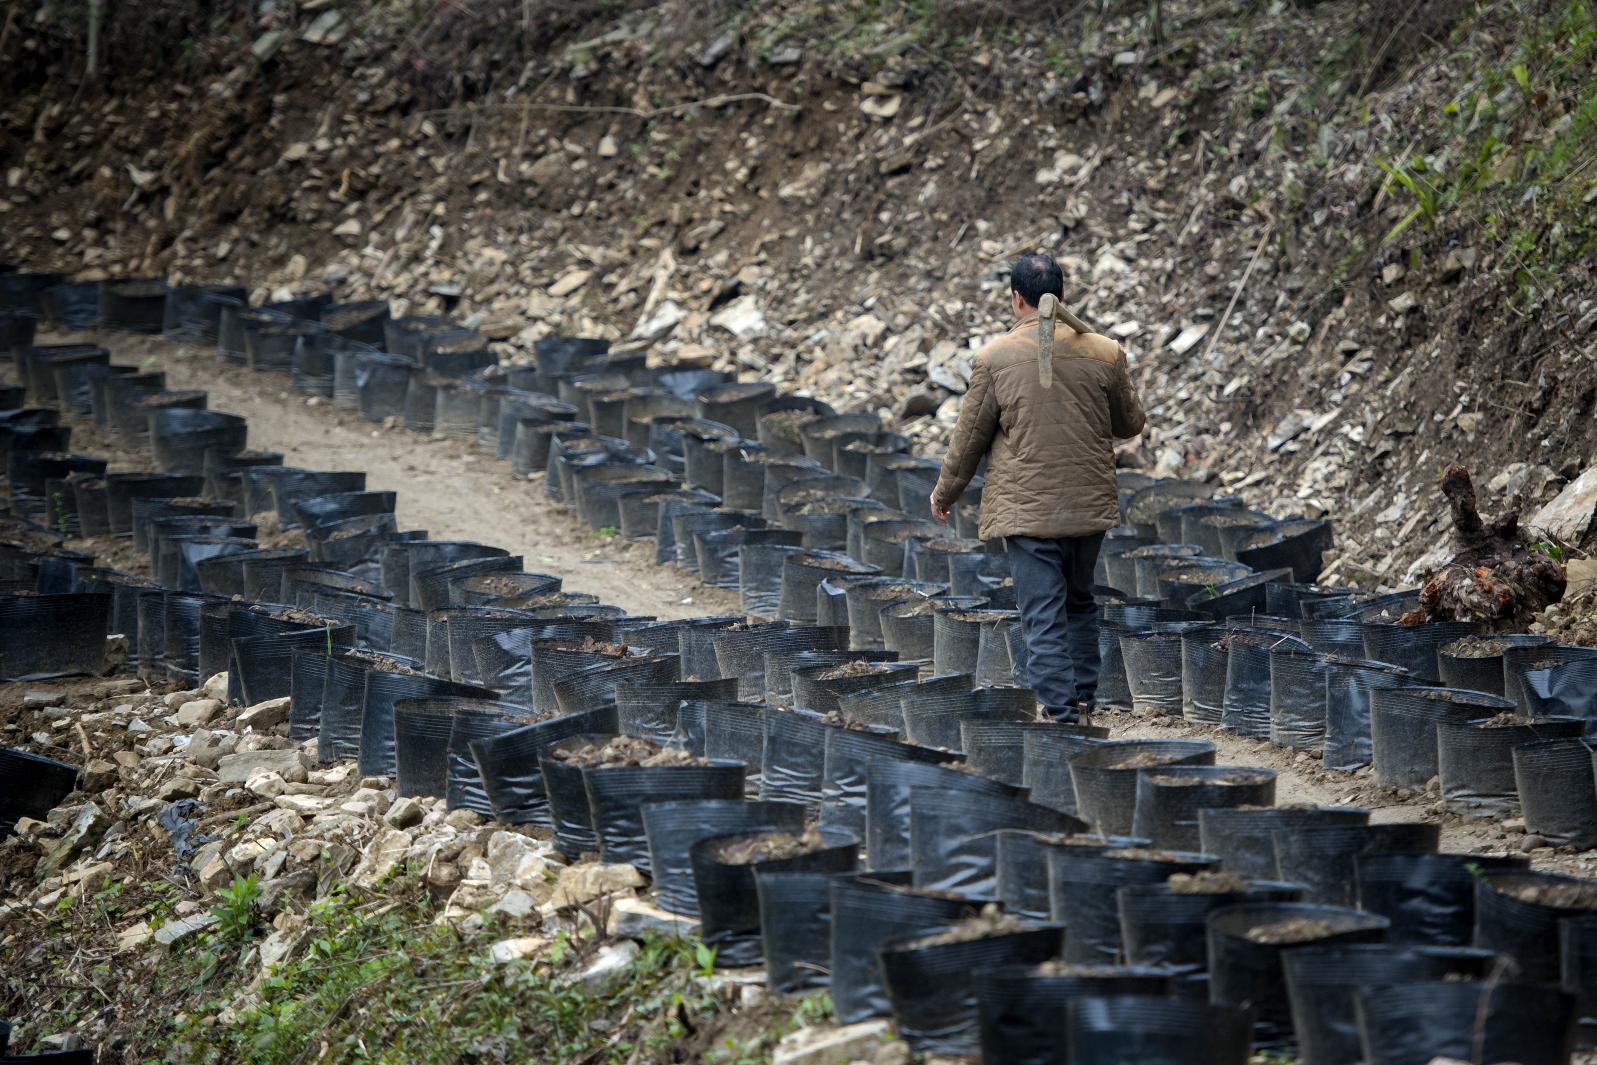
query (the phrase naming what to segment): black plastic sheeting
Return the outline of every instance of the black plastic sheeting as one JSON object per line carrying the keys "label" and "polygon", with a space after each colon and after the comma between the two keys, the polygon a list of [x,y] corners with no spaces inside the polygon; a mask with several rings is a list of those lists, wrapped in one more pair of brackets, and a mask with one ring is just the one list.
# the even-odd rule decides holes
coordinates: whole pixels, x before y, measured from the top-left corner
{"label": "black plastic sheeting", "polygon": [[1216,856],[1199,853],[1098,850],[1083,854],[1066,845],[1047,849],[1051,920],[1068,928],[1064,960],[1074,963],[1103,964],[1116,962],[1124,952],[1117,889],[1132,884],[1163,883],[1172,875],[1197,873],[1218,864]]}
{"label": "black plastic sheeting", "polygon": [[1469,947],[1474,939],[1476,882],[1483,873],[1527,869],[1530,859],[1516,855],[1495,856],[1442,853],[1385,853],[1359,856],[1355,861],[1358,908],[1390,919],[1389,940],[1394,943],[1448,947]]}
{"label": "black plastic sheeting", "polygon": [[651,868],[641,809],[644,803],[680,799],[741,799],[744,794],[745,768],[742,763],[723,762],[704,765],[646,766],[607,766],[586,768],[582,773],[601,860],[609,864],[632,864],[648,875]]}
{"label": "black plastic sheeting", "polygon": [[1433,981],[1355,990],[1358,1023],[1366,1065],[1422,1065],[1438,1058],[1494,1062],[1513,1061],[1523,1065],[1560,1065],[1568,1060],[1573,1045],[1576,1016],[1574,997],[1556,990],[1493,979],[1481,981]]}
{"label": "black plastic sheeting", "polygon": [[[835,874],[853,872],[858,860],[858,839],[850,833],[822,829],[820,847],[786,857],[746,862],[728,862],[720,859],[721,848],[767,837],[792,834],[768,830],[709,836],[694,842],[689,849],[703,942],[716,950],[715,967],[737,967],[762,963],[761,915],[756,877],[761,872],[815,872]],[[772,914],[769,919],[779,920],[782,915]]]}
{"label": "black plastic sheeting", "polygon": [[1076,998],[1066,1008],[1066,1050],[1073,1065],[1203,1065],[1246,1065],[1251,1051],[1249,1016],[1245,1010],[1186,997],[1138,995]]}
{"label": "black plastic sheeting", "polygon": [[1067,1011],[1070,1003],[1079,999],[1109,995],[1142,994],[1161,997],[1167,993],[1172,978],[1168,971],[1144,967],[1123,966],[1077,967],[1072,972],[1057,974],[1035,966],[1004,966],[986,970],[975,988],[978,1016],[978,1031],[982,1060],[1000,1065],[1057,1065],[1063,1058],[1067,1037]]}
{"label": "black plastic sheeting", "polygon": [[1294,832],[1318,825],[1367,823],[1370,813],[1367,808],[1320,806],[1253,809],[1221,808],[1199,812],[1200,837],[1203,852],[1218,855],[1224,870],[1252,879],[1273,880],[1277,873],[1274,839],[1277,832]]}
{"label": "black plastic sheeting", "polygon": [[1304,901],[1327,905],[1350,906],[1356,903],[1356,862],[1359,857],[1388,853],[1418,854],[1435,852],[1440,839],[1440,826],[1434,823],[1405,822],[1401,823],[1337,825],[1295,828],[1289,831],[1278,831],[1274,834],[1277,874],[1302,885]]}
{"label": "black plastic sheeting", "polygon": [[1597,785],[1594,781],[1593,752],[1587,742],[1578,737],[1537,741],[1515,747],[1512,752],[1516,786],[1527,832],[1542,836],[1552,844],[1574,846],[1582,850],[1597,846]]}
{"label": "black plastic sheeting", "polygon": [[1076,818],[1019,798],[945,788],[910,786],[910,860],[916,888],[953,892],[972,899],[997,899],[997,831],[1004,829],[1060,834],[1083,832],[1087,826]]}
{"label": "black plastic sheeting", "polygon": [[974,903],[937,894],[920,894],[905,886],[876,880],[868,873],[860,876],[835,878],[831,886],[831,993],[836,1021],[844,1025],[890,1014],[890,1004],[884,984],[877,950],[886,943],[912,935],[931,932],[977,912]]}

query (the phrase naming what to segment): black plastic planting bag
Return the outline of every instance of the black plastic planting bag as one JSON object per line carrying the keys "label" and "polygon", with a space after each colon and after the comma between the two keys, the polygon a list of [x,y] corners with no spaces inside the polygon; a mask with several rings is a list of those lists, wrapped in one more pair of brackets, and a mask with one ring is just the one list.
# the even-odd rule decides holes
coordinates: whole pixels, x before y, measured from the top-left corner
{"label": "black plastic planting bag", "polygon": [[906,761],[877,761],[867,767],[867,844],[868,866],[873,869],[904,869],[912,867],[911,796],[914,788],[935,788],[1017,800],[1024,797],[1019,789],[941,765]]}
{"label": "black plastic planting bag", "polygon": [[76,787],[78,770],[75,766],[38,755],[0,746],[0,779],[7,783],[0,795],[0,841],[9,835],[16,822],[24,816],[43,821]]}
{"label": "black plastic planting bag", "polygon": [[867,785],[869,767],[886,761],[911,761],[935,764],[947,763],[955,758],[953,753],[901,743],[890,733],[849,728],[828,728],[825,733],[821,799],[820,824],[824,827],[843,829],[864,840],[867,834]]}
{"label": "black plastic planting bag", "polygon": [[1594,789],[1593,751],[1587,742],[1579,738],[1539,740],[1513,748],[1516,787],[1528,832],[1546,837],[1551,843],[1587,849],[1597,845],[1597,793]]}
{"label": "black plastic planting bag", "polygon": [[984,1065],[1055,1065],[1064,1059],[1068,1004],[1079,998],[1126,994],[1165,995],[1171,978],[1166,970],[1125,966],[1075,967],[1056,973],[1046,966],[1006,966],[982,971],[975,984],[981,1059]]}
{"label": "black plastic planting bag", "polygon": [[[496,820],[513,824],[552,824],[552,814],[544,774],[544,748],[565,742],[579,744],[594,736],[608,737],[616,729],[613,706],[583,713],[550,717],[512,730],[469,740],[467,747],[477,767],[482,785]],[[565,806],[578,830],[567,842],[585,843],[585,849],[592,850],[595,845],[579,768],[562,766],[568,773],[565,781],[571,801]],[[580,853],[580,849],[566,852],[571,858]],[[557,845],[562,841],[557,831]]]}
{"label": "black plastic planting bag", "polygon": [[1072,725],[1048,721],[1012,721],[977,718],[965,718],[960,721],[961,743],[969,768],[983,776],[1016,786],[1025,786],[1025,738],[1028,733],[1060,733],[1080,737],[1106,739],[1110,733],[1106,727]]}
{"label": "black plastic planting bag", "polygon": [[701,838],[689,848],[703,941],[716,950],[715,966],[732,967],[758,964],[763,960],[760,935],[761,917],[756,877],[761,872],[794,872],[849,873],[855,869],[858,857],[858,840],[850,833],[824,830],[820,848],[788,857],[751,862],[731,862],[722,858],[723,848],[753,842],[774,832],[745,832]]}
{"label": "black plastic planting bag", "polygon": [[649,739],[664,744],[669,743],[676,732],[680,706],[687,699],[727,700],[736,698],[736,679],[696,682],[674,681],[663,683],[650,683],[639,680],[621,680],[613,686],[621,734]]}
{"label": "black plastic planting bag", "polygon": [[396,770],[395,775],[396,793],[401,796],[445,797],[447,791],[449,747],[456,709],[451,699],[418,698],[397,700],[394,706],[394,727]]}
{"label": "black plastic planting bag", "polygon": [[1518,797],[1512,752],[1518,746],[1543,740],[1575,738],[1583,733],[1585,723],[1576,719],[1546,719],[1531,722],[1490,725],[1483,723],[1444,721],[1436,722],[1438,775],[1442,796],[1446,802],[1489,812],[1508,812]]}
{"label": "black plastic planting bag", "polygon": [[1248,1011],[1185,997],[1134,994],[1075,998],[1066,1006],[1066,1059],[1076,1065],[1247,1065],[1252,1046]]}
{"label": "black plastic planting bag", "polygon": [[1123,952],[1128,964],[1182,968],[1199,972],[1207,967],[1207,918],[1217,910],[1251,902],[1298,901],[1302,890],[1297,885],[1278,881],[1248,881],[1240,890],[1190,892],[1172,891],[1167,883],[1130,884],[1117,889]]}
{"label": "black plastic planting bag", "polygon": [[1445,687],[1482,691],[1498,695],[1505,695],[1505,654],[1511,648],[1545,648],[1555,643],[1550,635],[1522,633],[1469,637],[1442,646],[1438,653],[1439,671],[1442,683]]}
{"label": "black plastic planting bag", "polygon": [[472,742],[503,734],[537,722],[519,706],[501,701],[450,699],[449,703],[454,709],[451,731],[448,739],[445,790],[447,810],[468,809],[491,818],[494,814],[476,759],[470,746]]}
{"label": "black plastic planting bag", "polygon": [[758,871],[755,876],[760,916],[760,937],[763,950],[767,987],[771,994],[781,996],[802,994],[830,986],[831,884],[845,874],[821,872]]}
{"label": "black plastic planting bag", "polygon": [[354,640],[354,628],[348,625],[330,626],[320,629],[305,629],[231,640],[228,664],[230,687],[236,675],[243,705],[252,706],[265,701],[292,695],[293,669],[297,654],[306,650],[321,650],[328,656],[350,649]]}
{"label": "black plastic planting bag", "polygon": [[1442,981],[1359,988],[1354,995],[1364,1062],[1368,1065],[1425,1065],[1438,1058],[1523,1065],[1565,1065],[1573,1048],[1576,1011],[1573,997],[1551,988],[1487,980],[1483,981]]}
{"label": "black plastic planting bag", "polygon": [[1505,655],[1505,694],[1517,702],[1525,714],[1537,717],[1550,716],[1576,717],[1588,722],[1588,732],[1597,731],[1597,648],[1573,647],[1548,647],[1544,648],[1513,648]]}
{"label": "black plastic planting bag", "polygon": [[1049,730],[1027,730],[1023,736],[1022,786],[1028,790],[1033,801],[1073,815],[1079,814],[1074,781],[1071,771],[1071,760],[1083,751],[1106,742],[1104,738],[1071,727]]}
{"label": "black plastic planting bag", "polygon": [[759,703],[716,700],[703,703],[704,733],[704,756],[716,760],[742,761],[748,769],[746,784],[757,794],[763,775],[763,755],[765,739],[765,708]]}
{"label": "black plastic planting bag", "polygon": [[916,888],[953,892],[971,899],[995,899],[997,895],[997,831],[1004,829],[1063,834],[1084,831],[1086,824],[1068,815],[1018,798],[935,787],[910,787],[910,858]]}
{"label": "black plastic planting bag", "polygon": [[1215,856],[1195,853],[1130,850],[1089,850],[1088,854],[1069,846],[1053,846],[1045,851],[1049,869],[1050,909],[1052,922],[1069,927],[1064,958],[1072,963],[1101,964],[1117,962],[1122,952],[1121,928],[1117,892],[1120,887],[1131,884],[1164,883],[1171,875],[1199,872],[1218,863]]}
{"label": "black plastic planting bag", "polygon": [[1271,770],[1239,766],[1163,766],[1138,770],[1132,834],[1151,840],[1153,847],[1170,850],[1198,851],[1202,846],[1198,817],[1202,809],[1243,806],[1270,806],[1274,805],[1276,774]]}
{"label": "black plastic planting bag", "polygon": [[1285,952],[1283,963],[1301,1065],[1339,1065],[1360,1060],[1362,1056],[1355,1001],[1359,988],[1486,976],[1491,956],[1485,952],[1398,947],[1384,944],[1343,944],[1329,947],[1310,947]]}
{"label": "black plastic planting bag", "polygon": [[1406,822],[1398,823],[1296,827],[1289,831],[1276,831],[1274,838],[1278,874],[1304,885],[1304,902],[1347,906],[1356,903],[1356,861],[1360,856],[1387,853],[1422,853],[1435,851],[1440,838],[1440,826],[1433,823]]}
{"label": "black plastic planting bag", "polygon": [[1225,808],[1200,811],[1198,817],[1203,852],[1218,855],[1223,869],[1251,879],[1272,880],[1277,872],[1274,841],[1276,831],[1291,832],[1317,825],[1367,823],[1371,811],[1365,808],[1321,806],[1259,808]]}
{"label": "black plastic planting bag", "polygon": [[1413,626],[1379,623],[1364,625],[1365,657],[1398,665],[1410,671],[1413,676],[1428,684],[1440,684],[1439,657],[1440,648],[1457,640],[1481,632],[1480,625],[1461,622],[1430,622]]}
{"label": "black plastic planting bag", "polygon": [[[1260,1040],[1271,1041],[1291,1036],[1291,1017],[1281,959],[1286,951],[1310,945],[1321,946],[1344,943],[1383,943],[1389,923],[1385,918],[1346,908],[1302,903],[1248,903],[1215,912],[1208,921],[1211,1002],[1252,1009]],[[1284,925],[1289,922],[1303,922],[1303,933],[1282,940],[1267,936],[1258,941],[1249,934],[1258,929]]]}
{"label": "black plastic planting bag", "polygon": [[[1077,753],[1070,760],[1070,772],[1074,785],[1079,815],[1098,833],[1130,835],[1136,809],[1138,772],[1151,759],[1158,759],[1155,765],[1214,765],[1216,747],[1212,742],[1201,740],[1126,740],[1099,744]],[[1126,762],[1139,763],[1127,767]]]}
{"label": "black plastic planting bag", "polygon": [[821,715],[811,712],[771,708],[765,713],[765,738],[762,759],[761,797],[768,800],[801,803],[813,812],[819,810],[825,751],[825,734],[829,730]]}
{"label": "black plastic planting bag", "polygon": [[1265,739],[1269,738],[1271,697],[1270,662],[1271,651],[1310,651],[1309,645],[1289,634],[1267,630],[1233,629],[1222,639],[1227,651],[1227,676],[1221,723],[1224,727],[1250,738]]}
{"label": "black plastic planting bag", "polygon": [[1037,720],[1036,694],[1029,688],[966,688],[953,683],[936,685],[925,683],[905,692],[901,704],[906,738],[915,743],[958,751],[962,750],[962,722],[971,719],[1023,722]]}
{"label": "black plastic planting bag", "polygon": [[1410,682],[1407,672],[1398,667],[1376,662],[1335,659],[1331,662],[1326,679],[1326,722],[1321,764],[1327,769],[1350,773],[1370,763],[1372,756],[1370,716],[1374,689],[1404,686]]}
{"label": "black plastic planting bag", "polygon": [[847,1025],[890,1013],[890,1003],[884,986],[877,948],[891,941],[920,933],[928,933],[975,913],[975,903],[939,895],[918,894],[906,887],[879,882],[867,874],[857,877],[838,877],[831,886],[832,935],[831,940],[831,993],[836,1021]]}
{"label": "black plastic planting bag", "polygon": [[78,674],[98,674],[105,669],[106,640],[113,597],[104,591],[53,595],[0,595],[0,678],[12,681],[31,681]]}
{"label": "black plastic planting bag", "polygon": [[449,696],[492,699],[498,694],[490,689],[455,683],[444,678],[423,674],[370,670],[367,674],[362,710],[357,768],[362,775],[392,777],[395,772],[393,706],[398,699]]}
{"label": "black plastic planting bag", "polygon": [[1527,871],[1486,872],[1476,878],[1474,945],[1507,955],[1517,967],[1519,979],[1529,982],[1556,982],[1560,975],[1558,924],[1563,919],[1597,911],[1597,893],[1590,879]]}
{"label": "black plastic planting bag", "polygon": [[641,809],[645,802],[679,799],[739,799],[743,798],[745,768],[740,762],[702,765],[646,766],[607,766],[584,768],[583,779],[602,862],[610,864],[632,864],[648,875],[651,868]]}
{"label": "black plastic planting bag", "polygon": [[1476,880],[1483,873],[1524,869],[1529,859],[1515,855],[1494,856],[1434,853],[1380,853],[1360,856],[1356,859],[1357,902],[1360,909],[1386,917],[1391,921],[1390,942],[1437,946],[1469,946],[1474,934]]}
{"label": "black plastic planting bag", "polygon": [[979,1047],[976,987],[985,981],[983,970],[1016,965],[1034,965],[1059,956],[1062,934],[1058,928],[1032,928],[969,940],[923,945],[916,936],[887,942],[879,949],[884,985],[890,1001],[897,1033],[917,1052],[959,1054],[975,1052]]}
{"label": "black plastic planting bag", "polygon": [[1373,695],[1371,719],[1372,760],[1375,780],[1389,787],[1421,788],[1438,773],[1437,726],[1444,721],[1484,720],[1515,709],[1511,701],[1484,693],[1435,688],[1400,687],[1376,690]]}
{"label": "black plastic planting bag", "polygon": [[700,913],[698,899],[689,851],[699,840],[745,832],[764,831],[800,832],[804,826],[804,809],[796,804],[719,798],[648,801],[641,806],[642,820],[650,854],[650,866],[656,904],[667,911],[695,917]]}
{"label": "black plastic planting bag", "polygon": [[1048,850],[1054,847],[1070,847],[1072,855],[1148,845],[1149,840],[1126,837],[1063,836],[1012,829],[1002,829],[996,832],[996,894],[1007,915],[1042,922],[1052,920],[1048,878]]}

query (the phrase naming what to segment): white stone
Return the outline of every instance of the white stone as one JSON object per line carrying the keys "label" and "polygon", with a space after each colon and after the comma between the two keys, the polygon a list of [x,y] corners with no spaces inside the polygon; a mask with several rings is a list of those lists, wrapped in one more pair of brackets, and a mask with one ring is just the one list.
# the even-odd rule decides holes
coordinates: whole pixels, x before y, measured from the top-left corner
{"label": "white stone", "polygon": [[286,723],[288,718],[290,698],[285,696],[256,704],[241,713],[237,719],[237,724],[240,729],[249,728],[259,731],[264,731]]}
{"label": "white stone", "polygon": [[629,968],[640,952],[639,944],[629,939],[603,945],[593,960],[577,977],[578,982],[590,989],[596,989],[605,985]]}
{"label": "white stone", "polygon": [[510,938],[498,941],[490,947],[489,956],[492,961],[499,964],[528,958],[540,951],[549,941],[540,936]]}
{"label": "white stone", "polygon": [[772,1057],[772,1065],[841,1065],[859,1059],[869,1059],[878,1047],[892,1038],[888,1021],[878,1019],[845,1026],[817,1025],[799,1029],[782,1038]]}
{"label": "white stone", "polygon": [[307,779],[306,770],[301,752],[296,749],[284,750],[265,750],[238,752],[222,756],[217,765],[218,782],[244,784],[250,777],[263,772],[278,772],[286,782],[303,782]]}
{"label": "white stone", "polygon": [[184,702],[178,706],[176,716],[177,725],[186,728],[194,728],[207,724],[223,706],[222,702],[212,697]]}
{"label": "white stone", "polygon": [[1177,355],[1184,355],[1199,343],[1208,332],[1209,326],[1205,324],[1186,326],[1166,346]]}
{"label": "white stone", "polygon": [[1540,508],[1527,520],[1526,525],[1571,543],[1578,542],[1592,526],[1597,517],[1597,464],[1583,472],[1548,503]]}
{"label": "white stone", "polygon": [[766,319],[754,295],[745,295],[725,306],[710,318],[709,324],[730,333],[739,340],[749,340],[761,335],[766,331]]}

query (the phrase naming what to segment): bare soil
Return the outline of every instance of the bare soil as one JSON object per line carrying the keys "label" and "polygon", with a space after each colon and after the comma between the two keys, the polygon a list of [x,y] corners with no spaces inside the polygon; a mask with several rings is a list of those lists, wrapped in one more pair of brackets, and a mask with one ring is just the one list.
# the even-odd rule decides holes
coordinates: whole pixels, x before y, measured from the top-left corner
{"label": "bare soil", "polygon": [[967,919],[936,933],[908,941],[900,946],[901,950],[911,950],[996,937],[1026,930],[1026,925],[1004,914],[998,906],[990,904],[977,916]]}
{"label": "bare soil", "polygon": [[1550,883],[1527,882],[1508,885],[1500,889],[1502,893],[1522,902],[1558,909],[1582,911],[1597,910],[1597,883],[1583,884],[1554,882]]}

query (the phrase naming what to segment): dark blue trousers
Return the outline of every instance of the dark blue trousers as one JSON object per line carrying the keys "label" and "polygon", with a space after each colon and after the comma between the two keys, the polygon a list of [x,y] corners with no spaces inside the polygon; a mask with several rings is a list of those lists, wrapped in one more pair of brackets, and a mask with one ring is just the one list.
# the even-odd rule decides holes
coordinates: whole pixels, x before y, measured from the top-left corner
{"label": "dark blue trousers", "polygon": [[1099,640],[1099,611],[1092,593],[1094,568],[1105,534],[1099,533],[1087,536],[1053,539],[1013,536],[1005,540],[1028,656],[1028,680],[1046,711],[1055,719],[1074,719],[1074,702],[1093,700],[1100,669]]}

